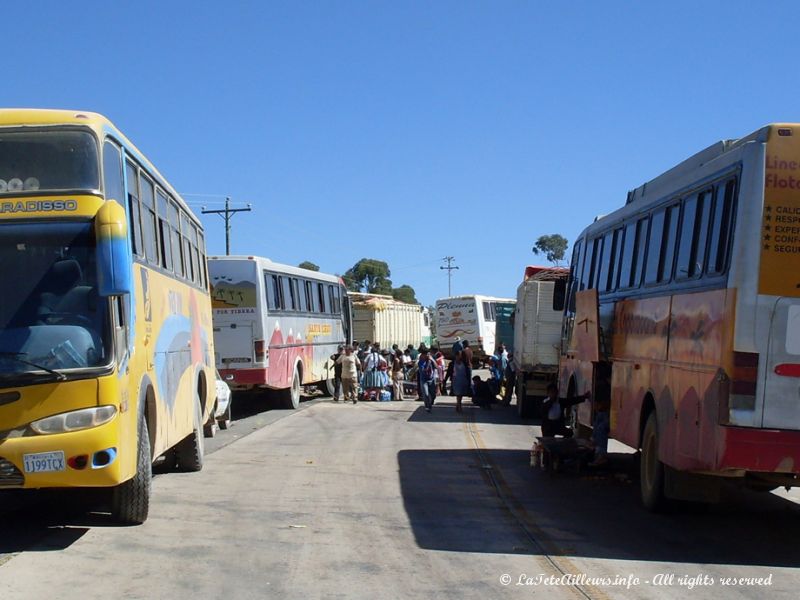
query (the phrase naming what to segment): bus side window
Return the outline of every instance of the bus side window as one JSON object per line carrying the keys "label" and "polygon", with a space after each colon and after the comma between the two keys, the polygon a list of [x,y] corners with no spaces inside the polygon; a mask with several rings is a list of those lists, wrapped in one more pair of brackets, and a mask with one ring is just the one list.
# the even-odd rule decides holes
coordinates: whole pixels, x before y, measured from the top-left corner
{"label": "bus side window", "polygon": [[171,233],[168,221],[168,203],[166,195],[159,189],[157,192],[157,200],[158,222],[159,234],[161,245],[161,266],[168,271],[172,271],[173,267]]}
{"label": "bus side window", "polygon": [[482,303],[482,307],[485,321],[489,321],[490,319],[490,309],[489,302],[485,301]]}
{"label": "bus side window", "polygon": [[593,249],[591,262],[587,284],[587,289],[592,289],[598,287],[597,282],[599,279],[599,267],[602,260],[604,238],[601,236],[594,239],[592,243]]}
{"label": "bus side window", "polygon": [[332,285],[328,285],[329,308],[330,312],[336,314],[336,307],[335,294],[334,289]]}
{"label": "bus side window", "polygon": [[324,284],[318,282],[317,286],[318,294],[318,302],[319,300],[318,311],[320,313],[325,313],[326,311],[325,299],[324,288]]}
{"label": "bus side window", "polygon": [[126,175],[128,195],[128,205],[129,217],[131,228],[131,234],[133,253],[138,256],[143,256],[143,251],[140,216],[140,207],[138,181],[138,172],[136,166],[129,162],[126,162]]}
{"label": "bus side window", "polygon": [[123,181],[121,155],[120,147],[111,141],[107,140],[104,144],[103,153],[103,175],[105,200],[114,200],[121,205],[124,205],[125,198],[123,190]]}
{"label": "bus side window", "polygon": [[674,262],[677,232],[678,225],[679,209],[680,205],[676,204],[667,208],[665,212],[665,217],[666,221],[664,231],[664,238],[661,249],[661,254],[659,262],[658,277],[658,282],[668,282],[672,277]]}
{"label": "bus side window", "polygon": [[142,225],[145,254],[148,262],[154,265],[159,265],[158,240],[154,198],[154,186],[152,181],[141,172],[139,182],[140,182]]}
{"label": "bus side window", "polygon": [[183,251],[181,241],[181,234],[178,208],[171,200],[168,207],[168,218],[170,226],[170,236],[172,245],[172,249],[171,253],[173,258],[174,272],[181,277],[185,277],[185,271]]}
{"label": "bus side window", "polygon": [[665,233],[666,209],[662,209],[655,212],[652,216],[652,221],[647,249],[645,269],[645,284],[648,285],[657,283],[659,279],[659,264],[661,260],[661,251]]}
{"label": "bus side window", "polygon": [[733,215],[736,183],[736,179],[732,178],[716,187],[716,200],[714,204],[712,223],[710,233],[709,257],[707,268],[708,274],[719,274],[724,272],[726,268],[732,230]]}
{"label": "bus side window", "polygon": [[621,289],[629,288],[631,285],[631,277],[634,266],[634,249],[636,244],[637,232],[637,223],[630,223],[625,226],[625,231],[623,248],[621,254],[621,263],[620,261],[618,288]]}
{"label": "bus side window", "polygon": [[634,248],[630,285],[632,287],[639,287],[641,284],[644,264],[645,252],[646,247],[649,222],[649,217],[644,217],[637,222],[636,229],[636,242]]}

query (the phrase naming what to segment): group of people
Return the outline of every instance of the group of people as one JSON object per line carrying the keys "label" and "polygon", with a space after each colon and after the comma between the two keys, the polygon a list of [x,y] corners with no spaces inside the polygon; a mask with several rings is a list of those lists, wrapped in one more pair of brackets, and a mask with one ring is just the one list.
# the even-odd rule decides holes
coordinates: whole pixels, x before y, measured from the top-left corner
{"label": "group of people", "polygon": [[[339,346],[337,353],[330,357],[334,362],[334,401],[338,402],[342,393],[345,401],[358,402],[359,386],[364,392],[364,396],[379,399],[388,386],[392,387],[391,396],[396,400],[404,400],[404,382],[416,377],[418,381],[418,394],[424,400],[427,393],[428,382],[426,378],[430,375],[432,380],[437,382],[442,380],[444,372],[444,357],[440,352],[433,356],[430,350],[423,345],[417,348],[410,344],[404,351],[396,343],[390,349],[382,349],[378,342],[366,341],[362,343],[355,342],[350,346]],[[424,382],[426,390],[421,389]],[[433,390],[434,397],[437,390]]]}
{"label": "group of people", "polygon": [[[379,342],[354,343],[349,346],[339,346],[337,353],[331,356],[335,366],[334,402],[339,402],[341,396],[354,404],[358,402],[359,386],[364,390],[365,397],[378,398],[391,383],[393,399],[402,401],[405,395],[403,387],[404,381],[415,380],[418,397],[423,401],[426,412],[431,412],[436,397],[447,393],[447,382],[451,383],[450,394],[456,397],[456,412],[462,412],[463,397],[470,397],[473,404],[486,409],[498,401],[509,403],[513,392],[516,375],[513,364],[504,345],[499,344],[494,355],[489,358],[491,377],[485,381],[478,375],[473,375],[473,352],[468,341],[457,340],[453,347],[453,359],[446,365],[442,351],[432,351],[423,344],[417,349],[411,345],[401,350],[396,343],[390,350],[381,348]],[[606,363],[598,363],[595,381],[594,412],[592,438],[595,450],[594,467],[607,463],[607,448],[610,425],[610,370]],[[573,433],[566,423],[568,411],[574,406],[593,398],[590,392],[573,397],[559,398],[557,384],[551,383],[546,390],[548,395],[543,404],[541,428],[543,437],[572,437]]]}

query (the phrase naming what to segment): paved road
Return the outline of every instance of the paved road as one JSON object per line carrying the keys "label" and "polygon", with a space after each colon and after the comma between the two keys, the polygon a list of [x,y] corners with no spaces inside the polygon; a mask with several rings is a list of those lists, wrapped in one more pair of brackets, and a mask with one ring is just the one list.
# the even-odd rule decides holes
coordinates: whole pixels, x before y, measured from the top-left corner
{"label": "paved road", "polygon": [[[284,598],[527,598],[544,595],[557,598],[727,598],[796,597],[800,579],[800,511],[797,494],[733,494],[720,506],[707,510],[685,510],[665,515],[649,515],[638,504],[636,484],[629,476],[631,460],[621,447],[612,446],[614,470],[590,476],[566,474],[553,478],[528,466],[528,453],[536,428],[518,422],[512,408],[483,411],[469,407],[463,416],[455,414],[449,397],[428,414],[415,401],[343,405],[324,400],[304,404],[301,411],[254,411],[216,438],[201,474],[170,473],[156,477],[151,518],[142,527],[112,527],[102,515],[87,515],[65,509],[62,502],[43,498],[30,503],[0,502],[1,541],[0,598],[194,598],[198,597],[261,598],[267,595]],[[565,573],[584,578],[567,585],[518,585],[521,577],[558,579]],[[771,577],[770,585],[722,586],[721,577]],[[639,578],[630,585],[610,585],[614,578]],[[699,577],[715,584],[689,587]],[[46,508],[54,512],[50,519],[37,516]]]}

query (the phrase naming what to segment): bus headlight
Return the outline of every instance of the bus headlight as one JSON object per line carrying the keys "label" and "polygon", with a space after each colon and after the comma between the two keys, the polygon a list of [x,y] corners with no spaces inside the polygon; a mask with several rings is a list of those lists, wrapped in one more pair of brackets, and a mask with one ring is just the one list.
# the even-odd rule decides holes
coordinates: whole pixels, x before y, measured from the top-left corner
{"label": "bus headlight", "polygon": [[115,416],[117,410],[115,406],[102,406],[72,411],[36,420],[29,425],[37,434],[54,434],[75,431],[99,426],[108,422]]}

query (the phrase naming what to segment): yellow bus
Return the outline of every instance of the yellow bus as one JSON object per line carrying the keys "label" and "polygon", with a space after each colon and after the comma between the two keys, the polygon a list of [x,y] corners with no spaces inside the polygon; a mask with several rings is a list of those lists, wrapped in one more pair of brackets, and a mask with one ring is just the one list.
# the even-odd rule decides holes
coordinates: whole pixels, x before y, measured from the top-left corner
{"label": "yellow bus", "polygon": [[0,304],[0,489],[91,487],[110,488],[111,517],[126,523],[142,523],[148,516],[153,460],[166,454],[172,466],[194,472],[203,466],[203,427],[214,404],[214,371],[210,301],[202,226],[181,198],[143,155],[106,118],[94,113],[47,110],[0,110],[0,274],[6,283]]}
{"label": "yellow bus", "polygon": [[[719,497],[723,481],[761,490],[800,485],[800,165],[800,124],[773,124],[740,139],[718,142],[629,193],[625,206],[589,224],[575,243],[565,308],[559,378],[561,389],[570,396],[595,387],[595,397],[609,388],[596,382],[610,374],[611,436],[640,451],[641,500],[650,510],[659,508],[669,499],[713,501]],[[592,424],[592,406],[585,402],[577,410],[581,426]]]}

